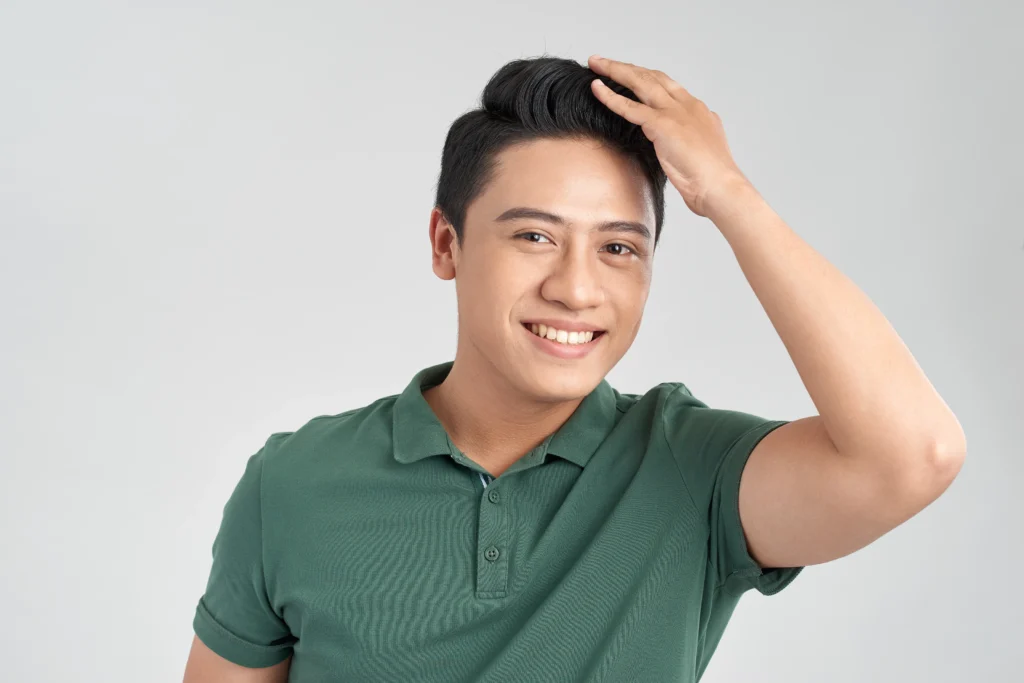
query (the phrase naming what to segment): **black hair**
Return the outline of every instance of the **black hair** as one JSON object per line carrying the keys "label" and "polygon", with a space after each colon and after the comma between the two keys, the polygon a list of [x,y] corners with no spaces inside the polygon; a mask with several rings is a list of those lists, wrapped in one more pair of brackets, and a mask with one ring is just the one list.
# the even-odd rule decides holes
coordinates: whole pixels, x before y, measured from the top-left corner
{"label": "black hair", "polygon": [[444,142],[435,203],[454,228],[458,241],[464,241],[464,222],[468,205],[482,193],[495,174],[497,155],[511,145],[543,138],[564,139],[591,139],[608,145],[636,164],[649,183],[655,216],[655,247],[659,239],[664,217],[664,191],[667,178],[656,156],[653,144],[640,127],[612,111],[593,94],[591,82],[598,77],[615,92],[636,101],[640,101],[632,90],[570,59],[543,56],[510,61],[494,73],[482,92],[481,106],[462,115],[452,123]]}

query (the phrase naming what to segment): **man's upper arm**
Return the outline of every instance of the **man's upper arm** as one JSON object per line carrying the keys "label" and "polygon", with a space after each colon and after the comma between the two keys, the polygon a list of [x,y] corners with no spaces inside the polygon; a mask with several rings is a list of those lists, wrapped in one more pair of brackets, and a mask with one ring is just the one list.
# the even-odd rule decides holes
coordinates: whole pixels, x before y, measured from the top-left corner
{"label": "man's upper arm", "polygon": [[742,475],[739,496],[740,515],[751,554],[762,566],[810,565],[824,563],[847,555],[869,544],[911,517],[928,502],[905,493],[911,489],[893,475],[886,477],[854,458],[839,453],[828,435],[821,416],[813,416],[789,422],[766,435],[752,451]]}
{"label": "man's upper arm", "polygon": [[283,683],[287,681],[291,661],[290,657],[279,663],[265,668],[247,668],[234,663],[213,652],[198,637],[194,636],[185,671],[183,683]]}
{"label": "man's upper arm", "polygon": [[213,544],[213,560],[206,588],[196,607],[193,623],[194,632],[203,645],[221,657],[239,666],[256,669],[275,665],[290,657],[296,639],[276,607],[269,592],[264,570],[262,490],[264,460],[283,440],[277,435],[272,435],[261,449],[247,460],[245,470],[224,507],[221,524]]}

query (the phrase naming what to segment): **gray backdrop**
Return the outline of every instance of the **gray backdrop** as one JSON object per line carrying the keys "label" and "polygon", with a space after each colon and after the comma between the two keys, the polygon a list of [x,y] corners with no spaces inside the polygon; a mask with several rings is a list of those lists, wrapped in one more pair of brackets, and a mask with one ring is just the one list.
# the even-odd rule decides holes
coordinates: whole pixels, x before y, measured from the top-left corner
{"label": "gray backdrop", "polygon": [[[1024,533],[1021,432],[1024,422],[1024,230],[1021,224],[1021,7],[1013,2],[529,2],[516,6],[479,1],[380,5],[321,3],[4,2],[0,13],[0,295],[2,299],[0,465],[3,545],[0,642],[5,681],[180,681],[222,508],[249,457],[268,436],[402,390],[415,371],[455,354],[455,289],[431,273],[427,224],[446,126],[474,103],[490,75],[509,59],[550,54],[584,60],[593,52],[665,71],[722,116],[736,160],[784,220],[865,290],[894,325],[965,428],[970,452],[960,477],[940,500],[866,549],[830,564],[811,567],[783,595],[743,599],[704,680],[723,682],[1006,681],[1021,674],[1024,601],[1019,587]],[[708,404],[792,420],[815,412],[787,353],[714,225],[691,214],[669,184],[666,226],[643,327],[633,348],[608,378],[621,391],[641,392],[662,381],[683,381]]]}

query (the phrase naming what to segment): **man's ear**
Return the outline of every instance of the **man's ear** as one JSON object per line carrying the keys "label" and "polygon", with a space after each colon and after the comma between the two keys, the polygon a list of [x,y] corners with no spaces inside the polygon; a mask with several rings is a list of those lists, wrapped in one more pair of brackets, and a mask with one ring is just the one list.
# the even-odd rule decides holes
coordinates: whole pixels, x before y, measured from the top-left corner
{"label": "man's ear", "polygon": [[455,278],[459,247],[454,228],[437,206],[431,212],[429,224],[429,233],[432,251],[432,268],[436,275],[443,280],[450,280]]}

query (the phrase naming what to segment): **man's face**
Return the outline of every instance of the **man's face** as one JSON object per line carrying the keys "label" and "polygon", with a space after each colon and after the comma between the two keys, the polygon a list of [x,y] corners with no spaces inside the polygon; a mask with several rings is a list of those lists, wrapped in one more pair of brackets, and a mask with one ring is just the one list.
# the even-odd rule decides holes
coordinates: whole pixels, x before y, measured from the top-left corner
{"label": "man's face", "polygon": [[[462,244],[449,244],[447,258],[434,232],[434,268],[440,277],[455,276],[459,319],[459,357],[471,358],[474,368],[496,372],[515,389],[542,402],[576,400],[592,391],[630,347],[638,331],[650,287],[654,250],[654,216],[646,180],[625,158],[595,142],[542,139],[509,148],[499,155],[497,174],[484,193],[467,208]],[[649,236],[624,227],[601,227],[611,221],[633,222],[645,227]],[[529,209],[563,218],[564,224],[525,211],[508,213],[515,209]]]}

